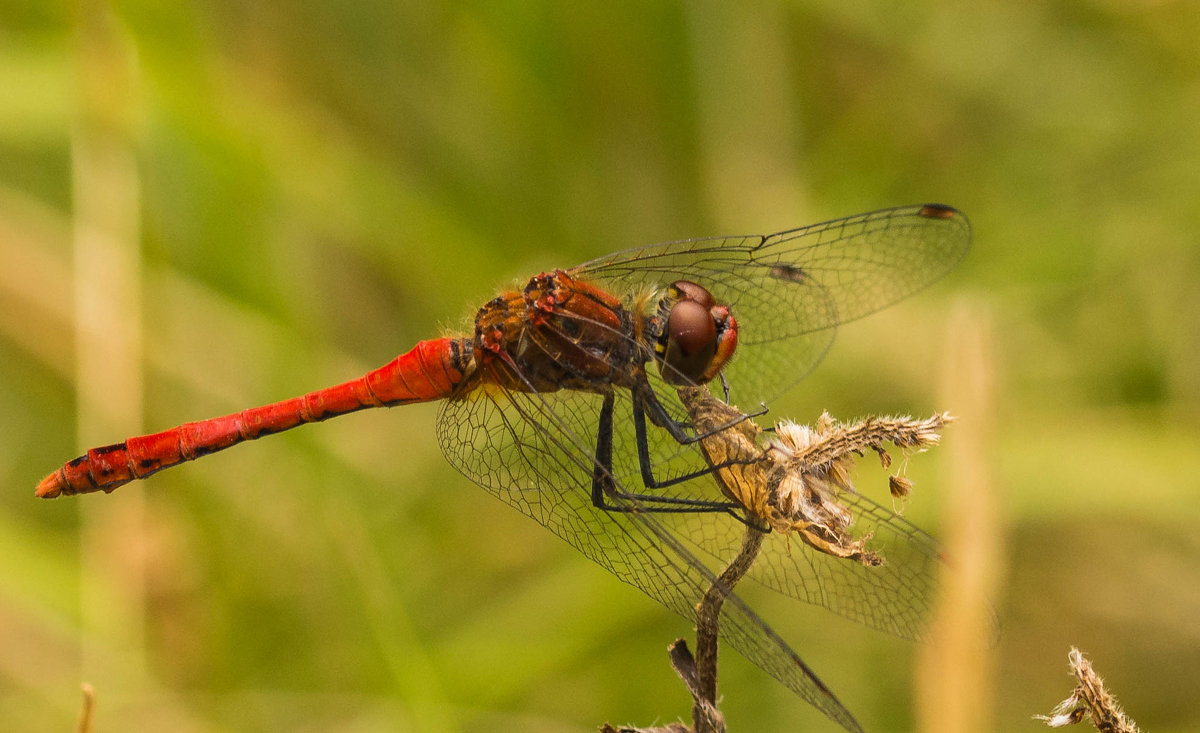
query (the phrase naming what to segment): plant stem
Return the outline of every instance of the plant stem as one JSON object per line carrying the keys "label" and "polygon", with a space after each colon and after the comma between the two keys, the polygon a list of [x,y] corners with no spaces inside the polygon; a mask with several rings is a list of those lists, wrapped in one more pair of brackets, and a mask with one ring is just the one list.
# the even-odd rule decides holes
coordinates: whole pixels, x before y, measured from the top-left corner
{"label": "plant stem", "polygon": [[694,733],[724,733],[725,728],[723,719],[716,707],[717,683],[717,663],[720,608],[733,587],[749,570],[762,544],[766,532],[747,525],[740,550],[706,593],[697,608],[697,648],[695,657],[697,674],[698,692],[693,709]]}

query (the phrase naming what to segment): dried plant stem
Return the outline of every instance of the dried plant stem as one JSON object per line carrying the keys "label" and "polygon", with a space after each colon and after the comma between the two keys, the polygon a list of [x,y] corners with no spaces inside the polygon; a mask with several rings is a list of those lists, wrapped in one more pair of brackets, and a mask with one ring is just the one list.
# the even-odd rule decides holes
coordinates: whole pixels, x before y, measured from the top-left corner
{"label": "dried plant stem", "polygon": [[76,727],[76,733],[91,733],[95,702],[95,695],[94,688],[86,682],[81,684],[82,700],[80,715]]}
{"label": "dried plant stem", "polygon": [[739,553],[729,564],[705,594],[697,609],[697,649],[695,658],[698,690],[694,691],[693,721],[695,733],[724,733],[724,721],[716,706],[717,682],[717,663],[720,608],[733,587],[749,570],[762,544],[765,534],[763,530],[747,525]]}
{"label": "dried plant stem", "polygon": [[1072,648],[1069,653],[1069,663],[1077,684],[1071,695],[1054,709],[1050,716],[1034,716],[1046,722],[1049,727],[1061,727],[1079,722],[1088,718],[1100,733],[1140,733],[1136,723],[1124,714],[1114,697],[1107,692],[1101,679],[1095,672],[1090,663],[1080,650]]}
{"label": "dried plant stem", "polygon": [[694,657],[683,639],[676,640],[669,648],[671,663],[693,697],[693,725],[691,729],[677,723],[662,727],[647,728],[602,726],[599,733],[725,733],[725,721],[716,704],[717,686],[717,664],[720,610],[735,585],[748,572],[754,561],[766,535],[764,531],[747,525],[739,551],[709,588],[697,606],[697,650]]}

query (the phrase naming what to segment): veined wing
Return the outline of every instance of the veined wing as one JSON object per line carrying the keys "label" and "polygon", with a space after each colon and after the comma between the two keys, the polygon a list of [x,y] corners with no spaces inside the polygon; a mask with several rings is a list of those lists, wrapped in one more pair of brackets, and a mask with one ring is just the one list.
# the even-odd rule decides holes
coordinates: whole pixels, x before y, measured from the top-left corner
{"label": "veined wing", "polygon": [[805,376],[824,356],[839,325],[884,308],[924,288],[950,271],[964,257],[970,243],[970,225],[964,214],[944,205],[928,204],[885,209],[770,235],[683,240],[622,251],[578,266],[571,272],[605,285],[615,292],[637,292],[663,287],[678,279],[692,280],[706,287],[719,302],[728,304],[739,324],[739,344],[733,362],[725,369],[733,401],[747,406],[768,402]]}
{"label": "veined wing", "polygon": [[[927,640],[930,613],[936,600],[941,560],[939,543],[895,512],[858,493],[843,492],[838,499],[857,519],[848,532],[853,537],[870,536],[866,547],[883,558],[883,564],[869,567],[854,559],[837,557],[815,550],[797,538],[776,532],[767,534],[747,577],[789,598],[822,607],[860,624],[902,638],[917,641]],[[712,514],[704,515],[660,515],[659,520],[668,530],[686,539],[703,556],[723,557],[739,545],[741,525],[727,516]],[[703,478],[688,482],[695,490],[702,489]]]}
{"label": "veined wing", "polygon": [[[527,514],[623,581],[637,587],[664,606],[695,624],[697,603],[716,580],[720,567],[734,555],[710,556],[706,565],[652,514],[634,500],[610,497],[610,501],[630,511],[608,511],[594,507],[590,496],[595,467],[595,432],[604,396],[587,392],[517,393],[494,388],[445,402],[438,419],[438,437],[447,458],[459,471],[503,501]],[[791,648],[735,595],[728,596],[721,610],[721,637],[750,660],[849,731],[861,731],[855,719]],[[614,460],[623,460],[624,449],[614,446]],[[627,463],[613,471],[622,475],[630,470]],[[627,397],[617,409],[629,408]]]}

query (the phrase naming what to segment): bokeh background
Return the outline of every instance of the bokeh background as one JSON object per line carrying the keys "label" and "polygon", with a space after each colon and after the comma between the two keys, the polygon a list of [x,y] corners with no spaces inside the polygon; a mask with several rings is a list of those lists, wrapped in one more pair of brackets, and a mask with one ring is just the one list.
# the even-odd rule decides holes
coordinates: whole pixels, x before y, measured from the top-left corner
{"label": "bokeh background", "polygon": [[[902,305],[844,329],[827,361],[774,410],[783,415],[956,412],[945,448],[913,460],[910,517],[962,550],[967,584],[992,596],[1003,621],[999,645],[958,655],[937,677],[937,653],[745,590],[870,731],[941,730],[963,706],[974,730],[1024,731],[1070,691],[1066,650],[1079,645],[1147,731],[1200,730],[1200,477],[1200,44],[1200,12],[1193,3],[1066,0],[1051,3],[623,2],[604,3],[56,2],[8,0],[0,8],[0,718],[10,730],[69,730],[78,715],[81,680],[97,688],[96,730],[591,730],[604,721],[650,724],[688,715],[689,698],[666,664],[665,646],[688,626],[458,476],[439,455],[431,405],[354,415],[216,455],[107,496],[36,502],[35,481],[84,448],[341,382],[465,321],[495,291],[535,272],[639,244],[691,236],[772,231],[891,205],[939,200],[967,211],[976,230],[972,254],[950,278]],[[731,651],[720,679],[731,730],[835,730],[834,726]],[[976,680],[963,697],[936,700],[947,679]],[[880,474],[863,472],[863,491],[880,490]]]}

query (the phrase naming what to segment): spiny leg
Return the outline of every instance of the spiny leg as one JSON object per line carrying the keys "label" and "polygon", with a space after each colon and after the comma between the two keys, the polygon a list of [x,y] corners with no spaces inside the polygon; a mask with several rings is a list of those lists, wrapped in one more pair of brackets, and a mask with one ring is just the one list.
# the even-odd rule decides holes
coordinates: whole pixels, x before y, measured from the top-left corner
{"label": "spiny leg", "polygon": [[[685,474],[667,479],[657,479],[653,474],[653,467],[650,459],[646,419],[648,411],[651,415],[657,413],[671,425],[681,428],[682,424],[672,420],[654,394],[653,389],[646,385],[647,398],[642,396],[642,391],[637,389],[633,390],[633,415],[640,470],[643,483],[647,489],[662,489],[700,477],[712,474],[722,469],[746,462],[733,459],[716,464]],[[701,434],[692,436],[681,432],[682,440],[668,427],[664,426],[681,445],[688,445],[705,439],[736,426],[745,420],[765,414],[767,410],[765,406],[762,411],[738,417]],[[658,421],[652,416],[650,420],[659,426]]]}
{"label": "spiny leg", "polygon": [[[592,488],[592,502],[595,507],[608,511],[627,512],[684,513],[693,512],[716,512],[729,513],[740,521],[744,521],[735,511],[739,506],[733,503],[629,493],[619,489],[614,481],[612,465],[614,396],[608,393],[602,404],[598,422],[596,451],[595,449]],[[611,503],[606,497],[613,497],[634,502],[629,504]]]}

